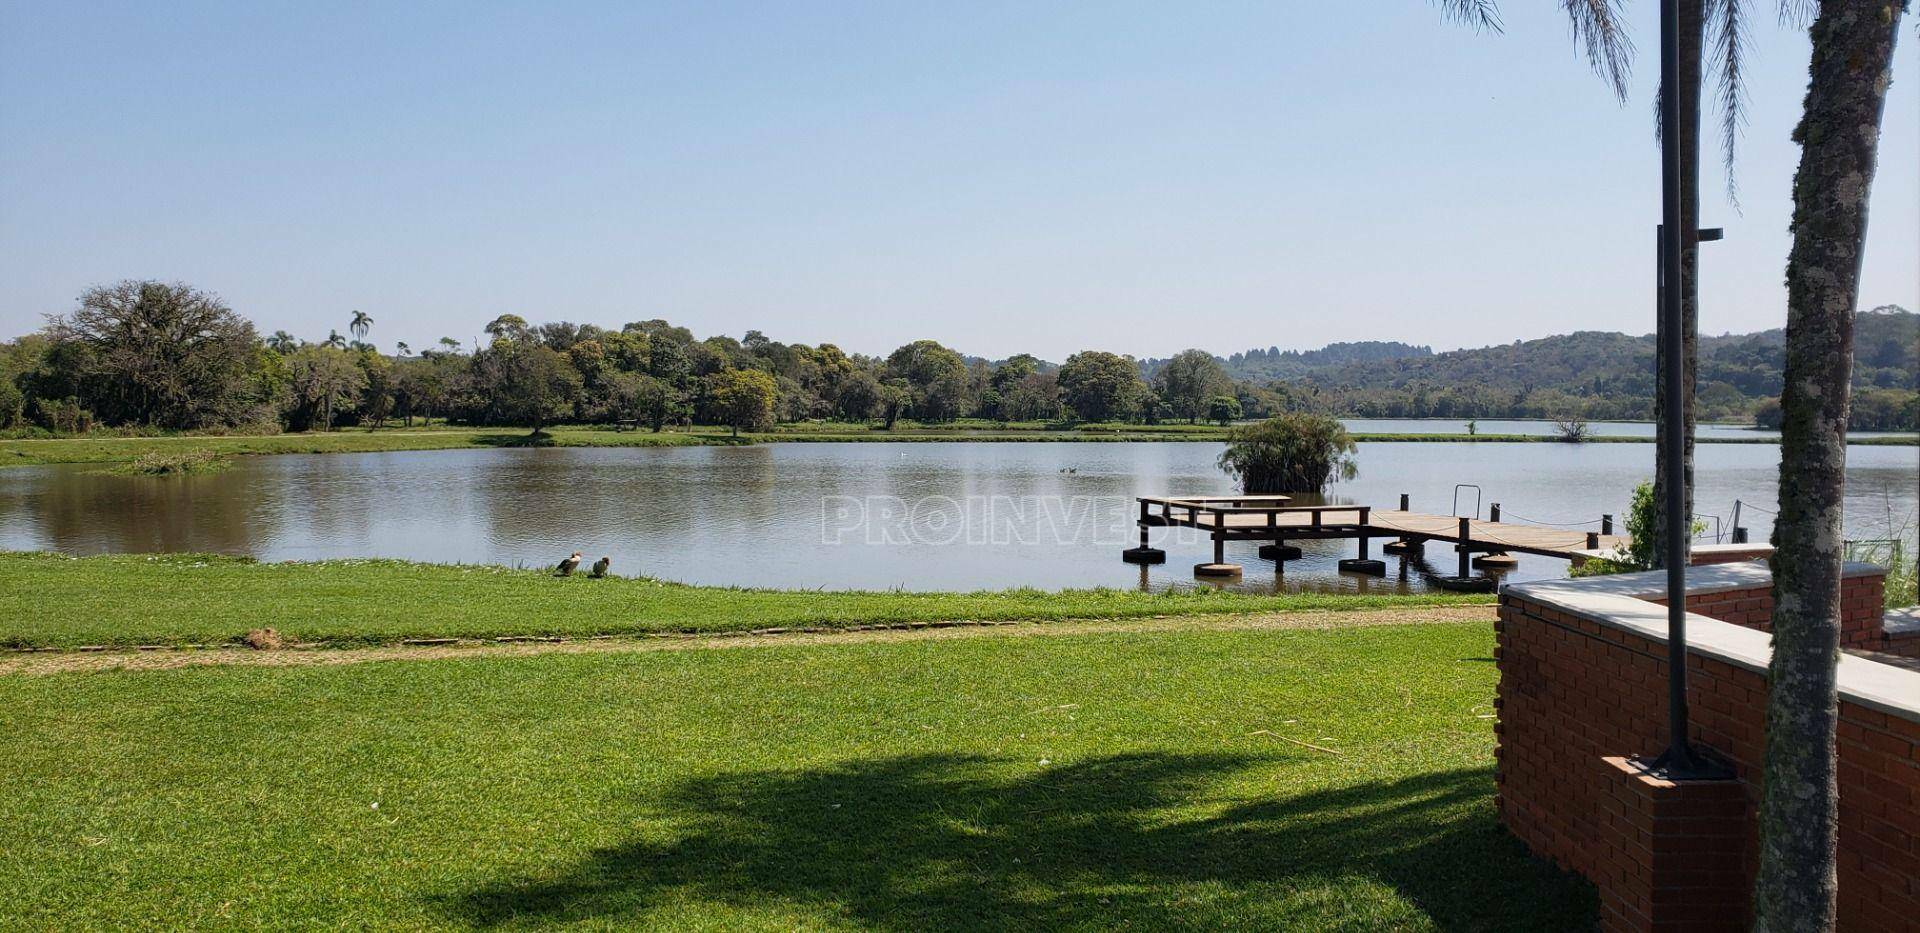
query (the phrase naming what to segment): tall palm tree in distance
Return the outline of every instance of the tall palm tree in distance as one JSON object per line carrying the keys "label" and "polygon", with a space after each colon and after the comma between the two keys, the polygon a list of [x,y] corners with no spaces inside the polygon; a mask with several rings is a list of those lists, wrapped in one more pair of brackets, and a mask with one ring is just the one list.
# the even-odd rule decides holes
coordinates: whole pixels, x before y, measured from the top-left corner
{"label": "tall palm tree in distance", "polygon": [[363,341],[375,320],[360,310],[353,310],[349,326],[350,331],[354,334],[356,341]]}
{"label": "tall palm tree in distance", "polygon": [[[1754,899],[1755,928],[1770,931],[1830,930],[1836,923],[1837,790],[1835,764],[1844,474],[1854,318],[1865,243],[1867,211],[1894,45],[1909,0],[1780,0],[1782,22],[1809,25],[1812,53],[1802,118],[1792,137],[1803,147],[1793,186],[1792,244],[1787,263],[1788,311],[1778,518],[1775,524],[1773,642],[1769,673],[1760,819],[1761,850]],[[1744,109],[1743,62],[1746,4],[1741,0],[1679,0],[1681,87],[1693,87],[1707,46],[1718,78],[1723,158],[1731,170]],[[1622,92],[1625,57],[1631,55],[1612,0],[1561,0],[1589,60]],[[1682,180],[1682,301],[1686,364],[1686,486],[1691,487],[1693,348],[1698,215],[1697,168],[1686,168]],[[1447,16],[1480,28],[1499,29],[1497,6],[1490,0],[1436,0]],[[1698,98],[1679,94],[1681,150],[1698,152]],[[1729,197],[1737,194],[1729,171]]]}

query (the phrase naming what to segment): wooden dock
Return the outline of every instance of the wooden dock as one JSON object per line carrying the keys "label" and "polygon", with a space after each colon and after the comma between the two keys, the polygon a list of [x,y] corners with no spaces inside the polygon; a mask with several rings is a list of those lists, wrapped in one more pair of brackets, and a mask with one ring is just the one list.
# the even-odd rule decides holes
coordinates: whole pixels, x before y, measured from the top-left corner
{"label": "wooden dock", "polygon": [[1488,519],[1420,513],[1409,510],[1404,495],[1399,509],[1385,510],[1353,505],[1293,505],[1287,495],[1225,497],[1139,497],[1140,547],[1124,551],[1125,560],[1138,563],[1164,562],[1164,552],[1149,546],[1147,532],[1150,527],[1188,527],[1209,533],[1213,543],[1213,562],[1195,566],[1195,573],[1205,576],[1237,575],[1241,567],[1225,562],[1224,546],[1227,541],[1258,540],[1271,542],[1261,553],[1281,562],[1299,555],[1286,541],[1354,538],[1358,543],[1358,557],[1340,561],[1341,569],[1365,573],[1384,574],[1384,564],[1369,555],[1372,538],[1395,538],[1388,550],[1415,551],[1429,540],[1452,543],[1459,555],[1458,577],[1436,579],[1444,585],[1453,581],[1463,588],[1486,588],[1491,578],[1473,576],[1470,565],[1472,554],[1503,555],[1516,552],[1578,561],[1596,551],[1627,547],[1628,537],[1612,534],[1611,517],[1602,517],[1600,532],[1500,521],[1497,504]]}

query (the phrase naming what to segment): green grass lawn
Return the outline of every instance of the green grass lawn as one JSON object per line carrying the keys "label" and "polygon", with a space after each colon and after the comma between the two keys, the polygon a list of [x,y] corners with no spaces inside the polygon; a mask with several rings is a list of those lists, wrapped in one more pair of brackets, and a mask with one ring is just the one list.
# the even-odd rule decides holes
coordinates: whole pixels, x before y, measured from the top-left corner
{"label": "green grass lawn", "polygon": [[0,677],[0,927],[642,927],[695,930],[1194,929],[1586,929],[1596,918],[1592,889],[1530,857],[1496,825],[1492,801],[1492,633],[1484,622],[1338,629],[1009,636],[521,657]]}
{"label": "green grass lawn", "polygon": [[0,552],[0,647],[120,646],[231,642],[258,628],[272,627],[291,640],[367,645],[418,638],[623,634],[654,632],[726,632],[781,627],[843,627],[861,624],[980,620],[1036,620],[1456,604],[1492,601],[1485,596],[1244,595],[1202,588],[1165,595],[1126,590],[1039,591],[1027,590],[945,593],[754,590],[693,586],[636,578],[555,578],[543,571],[369,560],[268,564],[211,555],[127,555],[75,557],[46,553]]}

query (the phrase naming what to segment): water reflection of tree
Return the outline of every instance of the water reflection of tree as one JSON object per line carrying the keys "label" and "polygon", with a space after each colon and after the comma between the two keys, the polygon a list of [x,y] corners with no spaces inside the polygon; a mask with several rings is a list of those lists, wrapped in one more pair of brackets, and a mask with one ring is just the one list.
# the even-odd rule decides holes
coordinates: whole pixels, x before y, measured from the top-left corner
{"label": "water reflection of tree", "polygon": [[489,456],[468,475],[477,514],[483,518],[485,536],[496,551],[533,564],[578,549],[614,556],[616,571],[656,566],[670,548],[676,561],[713,543],[737,556],[736,536],[792,519],[793,507],[780,501],[778,472],[771,447],[689,448],[665,450],[546,450],[500,451]]}
{"label": "water reflection of tree", "polygon": [[219,474],[157,477],[110,475],[91,465],[47,469],[20,485],[21,494],[0,501],[7,524],[19,521],[33,529],[26,535],[33,546],[75,553],[194,551],[243,555],[255,553],[261,515],[244,475],[233,475],[244,468]]}

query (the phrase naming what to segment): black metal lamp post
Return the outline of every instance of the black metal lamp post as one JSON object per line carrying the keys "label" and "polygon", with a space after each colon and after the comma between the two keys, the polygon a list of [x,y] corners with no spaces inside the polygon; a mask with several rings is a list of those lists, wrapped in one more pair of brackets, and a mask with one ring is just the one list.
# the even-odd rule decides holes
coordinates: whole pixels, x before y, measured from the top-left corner
{"label": "black metal lamp post", "polygon": [[[1680,75],[1679,60],[1679,0],[1661,0],[1661,77],[1662,197],[1663,221],[1658,238],[1660,347],[1664,370],[1657,375],[1664,384],[1663,407],[1657,414],[1666,427],[1662,440],[1665,531],[1669,637],[1669,744],[1651,765],[1671,779],[1721,777],[1725,772],[1693,751],[1688,736],[1686,602],[1686,584],[1691,517],[1686,506],[1685,435],[1685,389],[1686,367],[1680,282],[1685,238],[1666,234],[1682,230],[1683,159],[1697,159],[1697,153],[1683,153],[1679,129]],[[1701,231],[1701,239],[1719,239],[1719,231]],[[1697,84],[1683,90],[1697,100]]]}

